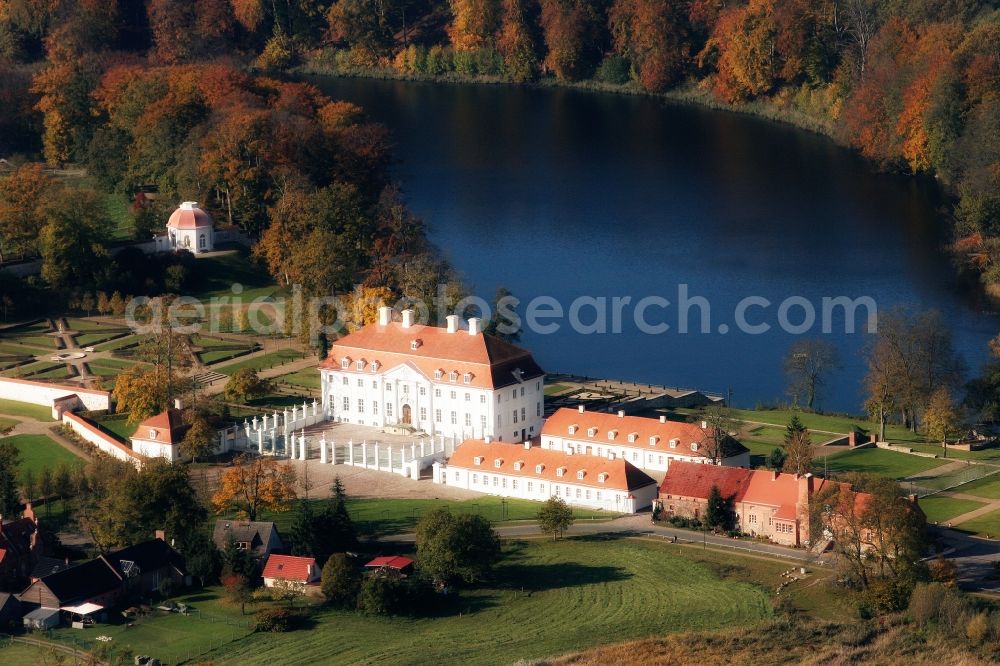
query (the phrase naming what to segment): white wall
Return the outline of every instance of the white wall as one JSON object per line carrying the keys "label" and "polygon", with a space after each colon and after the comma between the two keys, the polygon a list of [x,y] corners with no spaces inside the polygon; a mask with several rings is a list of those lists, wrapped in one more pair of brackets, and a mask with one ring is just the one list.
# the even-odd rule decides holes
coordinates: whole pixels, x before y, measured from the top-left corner
{"label": "white wall", "polygon": [[161,457],[173,462],[179,458],[178,447],[162,442],[152,440],[133,437],[131,440],[133,451],[141,455],[148,457]]}
{"label": "white wall", "polygon": [[63,413],[63,422],[69,425],[72,430],[83,439],[92,444],[101,451],[115,458],[131,462],[137,466],[141,465],[142,458],[125,445],[119,442],[103,432],[83,418],[72,413]]}
{"label": "white wall", "polygon": [[79,387],[26,380],[9,378],[0,378],[0,398],[40,405],[51,407],[54,400],[72,394],[77,394],[86,410],[105,410],[110,408],[111,400],[111,393],[104,391],[98,391]]}
{"label": "white wall", "polygon": [[[605,445],[592,441],[552,435],[544,435],[541,439],[542,448],[567,452],[571,450],[576,454],[594,455],[605,458],[612,454],[617,458],[623,459],[644,470],[665,472],[672,460],[701,464],[711,464],[711,460],[690,450],[690,445],[679,441],[674,449],[669,448],[669,442],[659,442],[655,447],[639,440],[634,443],[609,443]],[[723,459],[719,464],[729,467],[750,467],[749,451],[738,455]]]}
{"label": "white wall", "polygon": [[634,500],[628,499],[629,491],[616,488],[604,488],[577,484],[568,477],[556,480],[529,478],[498,473],[486,468],[472,470],[448,464],[442,471],[447,485],[480,492],[486,494],[544,502],[553,496],[560,497],[569,505],[625,513],[633,513],[650,506],[657,495],[657,485],[653,484],[631,491]]}

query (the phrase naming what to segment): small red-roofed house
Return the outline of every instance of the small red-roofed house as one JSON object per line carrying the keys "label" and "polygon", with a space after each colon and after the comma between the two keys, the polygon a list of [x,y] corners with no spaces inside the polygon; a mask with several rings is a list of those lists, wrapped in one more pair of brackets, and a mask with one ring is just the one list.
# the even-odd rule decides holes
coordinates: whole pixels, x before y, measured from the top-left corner
{"label": "small red-roofed house", "polygon": [[320,568],[314,558],[275,554],[271,554],[268,558],[262,574],[265,587],[272,588],[281,581],[297,583],[307,586],[318,586],[321,576]]}
{"label": "small red-roofed house", "polygon": [[170,408],[150,417],[141,422],[131,438],[132,450],[141,455],[152,458],[164,458],[172,462],[177,460],[181,457],[179,447],[180,443],[190,426],[184,422],[184,413],[182,409],[176,408]]}
{"label": "small red-roofed house", "polygon": [[402,556],[380,556],[374,558],[365,565],[366,569],[377,571],[391,570],[399,573],[405,576],[413,573],[414,562],[412,559]]}

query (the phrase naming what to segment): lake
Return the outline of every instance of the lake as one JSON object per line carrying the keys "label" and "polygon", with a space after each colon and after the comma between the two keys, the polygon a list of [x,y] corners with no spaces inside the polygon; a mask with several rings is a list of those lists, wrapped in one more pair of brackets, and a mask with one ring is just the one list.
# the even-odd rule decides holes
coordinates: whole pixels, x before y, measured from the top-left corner
{"label": "lake", "polygon": [[[830,379],[820,406],[830,410],[859,412],[864,361],[860,352],[868,339],[865,309],[858,309],[857,333],[847,333],[843,308],[830,308],[830,333],[823,333],[823,298],[868,298],[882,313],[898,305],[939,309],[953,326],[956,343],[973,370],[987,358],[986,341],[1000,329],[1000,320],[959,287],[940,244],[946,238],[940,193],[932,180],[878,173],[861,158],[823,137],[760,119],[641,97],[549,88],[448,84],[313,77],[312,81],[333,97],[358,103],[393,132],[396,178],[412,210],[426,221],[433,239],[479,295],[491,302],[497,286],[508,287],[521,301],[520,316],[534,298],[535,311],[553,313],[553,302],[563,309],[563,318],[536,318],[535,330],[525,330],[521,341],[547,370],[728,392],[740,407],[786,399],[782,359],[797,336],[825,337],[838,348],[843,366]],[[689,313],[688,333],[681,332],[681,312]],[[707,329],[701,330],[705,304],[710,308]],[[679,308],[684,288],[689,302]],[[602,297],[606,315],[597,316]],[[810,308],[817,320],[808,327]]]}

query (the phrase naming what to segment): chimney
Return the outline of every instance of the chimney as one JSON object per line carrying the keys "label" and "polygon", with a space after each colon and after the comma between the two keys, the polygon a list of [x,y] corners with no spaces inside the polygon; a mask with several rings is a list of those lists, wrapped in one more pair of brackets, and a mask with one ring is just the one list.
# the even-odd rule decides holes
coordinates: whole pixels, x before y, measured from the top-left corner
{"label": "chimney", "polygon": [[778,478],[779,472],[776,470],[772,470],[772,480],[776,480]]}
{"label": "chimney", "polygon": [[163,530],[156,530],[155,533],[155,538],[162,541],[166,541],[165,535],[165,531]]}
{"label": "chimney", "polygon": [[411,309],[406,309],[401,311],[402,319],[402,326],[404,329],[409,328],[413,325],[414,321],[414,311]]}
{"label": "chimney", "polygon": [[173,403],[174,409],[179,410],[183,409],[182,403],[181,399],[177,398],[175,398]]}
{"label": "chimney", "polygon": [[25,503],[25,508],[23,512],[23,517],[28,519],[37,525],[38,521],[36,514],[33,510],[33,506],[30,501]]}
{"label": "chimney", "polygon": [[474,336],[478,335],[480,331],[480,319],[475,317],[468,319],[468,331],[469,335]]}
{"label": "chimney", "polygon": [[456,332],[458,328],[458,319],[460,318],[456,315],[449,315],[446,317],[447,325],[447,333],[451,334]]}
{"label": "chimney", "polygon": [[618,410],[617,414],[619,418],[624,418],[625,414],[624,410]]}
{"label": "chimney", "polygon": [[490,444],[492,441],[492,436],[490,435],[485,435],[484,440],[484,441],[486,444]]}
{"label": "chimney", "polygon": [[379,321],[378,319],[379,326],[386,326],[390,324],[392,315],[392,308],[385,306],[381,306],[378,311],[379,313]]}
{"label": "chimney", "polygon": [[585,408],[582,404],[578,406],[578,412],[582,414],[583,413],[585,412]]}
{"label": "chimney", "polygon": [[701,429],[706,430],[708,427],[707,421],[703,420],[701,423]]}
{"label": "chimney", "polygon": [[660,415],[659,420],[660,423],[662,424],[666,423],[666,416],[664,415]]}
{"label": "chimney", "polygon": [[530,440],[526,440],[524,443],[524,447],[526,450],[530,450],[532,446],[531,442]]}

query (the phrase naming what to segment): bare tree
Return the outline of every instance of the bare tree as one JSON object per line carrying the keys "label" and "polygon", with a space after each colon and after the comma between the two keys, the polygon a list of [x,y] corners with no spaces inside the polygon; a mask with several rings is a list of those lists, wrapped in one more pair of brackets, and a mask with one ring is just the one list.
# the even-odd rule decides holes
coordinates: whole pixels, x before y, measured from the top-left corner
{"label": "bare tree", "polygon": [[[878,9],[878,0],[841,0],[844,18],[843,27],[844,33],[853,41],[858,52],[858,63],[861,75],[864,76],[867,64],[868,49],[881,24]],[[841,13],[838,9],[837,16]]]}
{"label": "bare tree", "polygon": [[705,450],[706,455],[711,459],[713,463],[718,464],[725,458],[728,451],[735,442],[735,436],[743,426],[742,422],[729,407],[720,402],[707,407],[703,413],[704,436],[700,444]]}
{"label": "bare tree", "polygon": [[785,359],[785,373],[788,380],[788,391],[795,405],[804,399],[806,408],[813,409],[829,374],[840,367],[839,357],[836,349],[828,341],[821,339],[801,339],[792,344]]}

